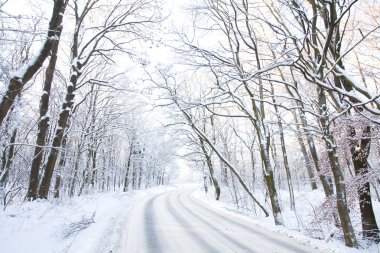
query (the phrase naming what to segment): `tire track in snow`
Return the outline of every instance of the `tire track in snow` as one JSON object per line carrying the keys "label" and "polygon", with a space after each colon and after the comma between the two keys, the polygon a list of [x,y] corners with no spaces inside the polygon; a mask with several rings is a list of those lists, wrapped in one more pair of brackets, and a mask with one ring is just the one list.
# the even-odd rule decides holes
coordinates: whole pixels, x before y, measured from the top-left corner
{"label": "tire track in snow", "polygon": [[158,197],[166,193],[162,193],[153,197],[148,201],[147,202],[144,207],[144,215],[145,223],[144,221],[145,237],[147,246],[147,250],[150,252],[158,253],[162,252],[160,243],[158,239],[158,234],[155,227],[155,219],[156,219],[154,211],[154,203]]}
{"label": "tire track in snow", "polygon": [[[304,245],[292,239],[285,236],[279,235],[285,239],[292,240],[288,242],[286,242],[270,235],[270,233],[275,234],[275,232],[271,232],[265,233],[257,229],[251,227],[245,223],[240,222],[237,218],[233,220],[229,217],[227,217],[221,214],[216,212],[211,209],[201,205],[198,201],[194,200],[194,197],[191,196],[194,190],[190,190],[187,194],[188,199],[195,205],[200,209],[204,210],[202,213],[206,215],[212,219],[216,220],[215,217],[220,217],[224,221],[245,230],[250,233],[252,233],[260,237],[260,240],[266,241],[270,244],[274,244],[279,245],[286,249],[290,252],[305,253],[310,253],[312,249],[315,252],[319,252],[318,250],[313,248],[303,249],[303,247],[309,247],[311,246]],[[293,244],[295,243],[301,244],[299,246]],[[209,212],[209,215],[205,214]],[[265,228],[262,229],[265,230]]]}
{"label": "tire track in snow", "polygon": [[171,199],[171,195],[177,194],[179,193],[172,193],[166,197],[166,203],[167,209],[171,215],[175,218],[178,223],[182,225],[186,228],[189,228],[183,230],[193,241],[195,243],[199,246],[202,251],[203,252],[218,253],[221,252],[205,240],[198,234],[193,230],[191,228],[191,224],[185,220],[184,216],[177,214],[181,212],[175,212],[175,209]]}
{"label": "tire track in snow", "polygon": [[[250,247],[239,242],[226,233],[224,232],[219,228],[200,216],[200,215],[190,210],[190,208],[187,208],[181,199],[186,193],[186,191],[178,195],[177,196],[177,202],[181,205],[182,209],[186,211],[190,216],[195,218],[202,223],[207,225],[207,227],[214,233],[213,237],[217,239],[227,247],[234,252],[247,252],[254,253],[255,251],[251,248]],[[216,224],[220,224],[220,221],[216,221]],[[220,237],[222,237],[225,241],[221,240]],[[237,250],[236,246],[238,248],[241,250]],[[231,247],[232,245],[235,246],[235,247]]]}

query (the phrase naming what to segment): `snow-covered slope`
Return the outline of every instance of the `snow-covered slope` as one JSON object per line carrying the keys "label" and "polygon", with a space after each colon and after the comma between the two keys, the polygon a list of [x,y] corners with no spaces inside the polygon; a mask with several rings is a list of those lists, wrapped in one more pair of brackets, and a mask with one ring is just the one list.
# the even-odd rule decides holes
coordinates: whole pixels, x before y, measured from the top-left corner
{"label": "snow-covered slope", "polygon": [[[0,211],[0,253],[48,253],[52,252],[57,253],[64,252],[77,253],[97,253],[112,252],[119,244],[130,206],[136,198],[155,193],[166,191],[167,188],[161,187],[153,189],[141,191],[133,191],[129,193],[117,192],[102,193],[87,195],[70,199],[64,199],[57,201],[38,201],[26,203],[20,203],[11,205],[4,211]],[[84,227],[88,227],[78,232],[73,232]]]}

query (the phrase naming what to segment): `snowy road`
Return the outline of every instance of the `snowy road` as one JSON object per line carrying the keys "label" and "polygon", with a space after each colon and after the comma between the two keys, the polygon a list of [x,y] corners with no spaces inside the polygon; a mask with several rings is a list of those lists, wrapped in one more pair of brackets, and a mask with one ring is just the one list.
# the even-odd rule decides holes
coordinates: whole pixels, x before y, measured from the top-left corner
{"label": "snowy road", "polygon": [[249,218],[226,211],[214,208],[197,200],[192,194],[195,189],[180,189],[138,200],[131,209],[120,253],[158,253],[215,252],[219,253],[224,252],[281,253],[294,253],[301,252],[305,253],[322,252],[304,245],[294,240],[263,229],[256,226]]}

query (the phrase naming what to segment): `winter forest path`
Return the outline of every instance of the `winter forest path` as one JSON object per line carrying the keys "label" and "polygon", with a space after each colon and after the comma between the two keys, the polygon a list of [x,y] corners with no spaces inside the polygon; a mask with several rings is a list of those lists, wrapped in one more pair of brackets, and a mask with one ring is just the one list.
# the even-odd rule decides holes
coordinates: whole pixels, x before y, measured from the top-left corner
{"label": "winter forest path", "polygon": [[239,252],[266,253],[270,252],[293,253],[315,253],[320,251],[304,245],[294,240],[266,230],[255,225],[249,218],[214,208],[197,200],[192,194],[194,189],[183,189],[183,188],[145,198],[136,202],[130,212],[124,237],[119,253],[184,253],[189,252],[193,253],[200,252],[210,253]]}

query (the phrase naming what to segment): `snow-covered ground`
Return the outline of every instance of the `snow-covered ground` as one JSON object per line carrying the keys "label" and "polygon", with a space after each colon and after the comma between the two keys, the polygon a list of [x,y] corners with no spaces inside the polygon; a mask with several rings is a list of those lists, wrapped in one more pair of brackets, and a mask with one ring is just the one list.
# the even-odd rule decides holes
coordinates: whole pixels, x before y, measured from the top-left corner
{"label": "snow-covered ground", "polygon": [[[324,195],[322,191],[318,190],[294,190],[296,201],[296,212],[291,211],[289,207],[289,200],[287,197],[287,192],[281,192],[282,199],[280,200],[285,227],[279,226],[275,226],[272,216],[266,217],[259,212],[255,213],[251,211],[244,210],[244,208],[237,208],[232,202],[228,188],[222,188],[221,200],[217,202],[214,198],[213,188],[207,194],[200,188],[194,194],[196,198],[208,205],[212,205],[215,209],[225,210],[252,218],[254,222],[258,226],[274,232],[280,234],[293,238],[302,243],[308,245],[321,249],[325,252],[370,253],[380,253],[380,245],[374,244],[367,246],[364,241],[359,241],[359,249],[351,249],[344,246],[344,242],[340,231],[333,231],[335,233],[334,237],[326,238],[320,240],[310,237],[311,233],[315,236],[322,236],[310,230],[320,231],[324,230],[325,234],[331,231],[326,231],[322,224],[316,224],[312,222],[316,212],[319,212],[320,205],[324,200]],[[374,201],[374,206],[376,217],[380,219],[380,206],[378,202]],[[360,224],[358,221],[355,225],[359,229]],[[259,198],[264,204],[264,199]]]}
{"label": "snow-covered ground", "polygon": [[[163,187],[126,193],[120,192],[100,193],[71,198],[64,198],[58,201],[41,201],[18,203],[8,206],[5,211],[0,211],[0,253],[21,253],[25,252],[32,253],[67,252],[72,253],[104,253],[117,252],[125,246],[127,231],[128,218],[131,213],[132,208],[145,202],[154,196],[177,188],[181,191],[190,185],[183,184],[172,187]],[[367,249],[347,249],[339,239],[332,239],[328,242],[311,238],[288,228],[293,228],[301,221],[295,221],[294,216],[289,212],[283,212],[287,228],[274,226],[271,217],[267,218],[257,215],[243,213],[225,199],[216,202],[211,191],[207,196],[199,184],[196,191],[192,194],[195,199],[212,209],[221,213],[229,212],[233,215],[248,216],[255,229],[262,228],[284,236],[315,249],[319,249],[323,252],[347,252],[351,253],[368,252],[380,252],[379,246],[373,245]],[[298,198],[297,205],[299,215],[304,215],[312,210],[312,206],[305,199],[313,199],[316,205],[320,196],[318,192],[296,192]],[[189,170],[184,170],[180,177],[185,181],[192,177]],[[286,201],[282,199],[282,204],[286,206]],[[77,232],[73,231],[87,227]],[[189,187],[194,189],[194,184]]]}
{"label": "snow-covered ground", "polygon": [[[114,252],[114,248],[119,245],[131,204],[137,199],[146,196],[166,191],[172,187],[159,187],[153,189],[137,191],[133,191],[129,193],[115,192],[92,194],[79,197],[68,198],[57,201],[39,201],[14,204],[10,206],[4,211],[0,210],[0,253],[59,253],[64,252],[77,253],[105,253]],[[87,225],[89,227],[77,232],[72,232]]]}

